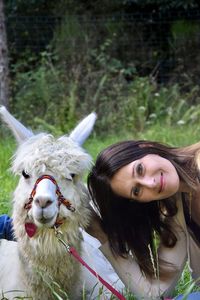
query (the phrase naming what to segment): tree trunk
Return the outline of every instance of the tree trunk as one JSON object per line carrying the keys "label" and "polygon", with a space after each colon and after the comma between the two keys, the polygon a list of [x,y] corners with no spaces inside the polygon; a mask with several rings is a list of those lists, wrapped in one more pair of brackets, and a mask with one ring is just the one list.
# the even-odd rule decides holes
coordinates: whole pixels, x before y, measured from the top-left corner
{"label": "tree trunk", "polygon": [[8,107],[9,101],[9,80],[8,61],[8,57],[7,40],[5,22],[4,9],[3,0],[0,0],[0,104],[5,106]]}

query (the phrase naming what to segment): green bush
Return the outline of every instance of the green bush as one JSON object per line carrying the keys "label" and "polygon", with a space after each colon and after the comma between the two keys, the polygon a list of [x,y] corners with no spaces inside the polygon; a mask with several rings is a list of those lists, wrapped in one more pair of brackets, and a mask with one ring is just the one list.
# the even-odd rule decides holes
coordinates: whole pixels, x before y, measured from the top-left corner
{"label": "green bush", "polygon": [[158,86],[151,77],[139,77],[133,63],[126,64],[113,55],[113,48],[117,40],[120,26],[113,26],[110,22],[103,25],[108,28],[101,33],[101,43],[98,37],[94,35],[94,29],[87,20],[87,15],[85,22],[79,22],[79,19],[73,16],[66,17],[58,28],[51,45],[46,51],[41,53],[40,59],[36,59],[29,53],[13,67],[13,98],[11,102],[11,109],[27,125],[52,131],[57,134],[68,132],[78,120],[92,111],[97,111],[98,119],[95,128],[97,135],[105,135],[122,132],[138,133],[156,124],[161,124],[182,126],[195,123],[199,128],[200,107],[199,100],[199,87],[190,85],[184,92],[184,87],[174,84],[167,86]]}

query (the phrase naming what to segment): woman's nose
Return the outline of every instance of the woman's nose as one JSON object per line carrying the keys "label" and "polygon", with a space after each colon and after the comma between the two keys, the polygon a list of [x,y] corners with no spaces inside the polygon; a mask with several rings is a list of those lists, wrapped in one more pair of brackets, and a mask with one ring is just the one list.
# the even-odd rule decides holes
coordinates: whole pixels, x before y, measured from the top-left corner
{"label": "woman's nose", "polygon": [[153,189],[157,187],[156,181],[155,178],[151,177],[143,177],[143,178],[139,180],[139,184],[145,187]]}

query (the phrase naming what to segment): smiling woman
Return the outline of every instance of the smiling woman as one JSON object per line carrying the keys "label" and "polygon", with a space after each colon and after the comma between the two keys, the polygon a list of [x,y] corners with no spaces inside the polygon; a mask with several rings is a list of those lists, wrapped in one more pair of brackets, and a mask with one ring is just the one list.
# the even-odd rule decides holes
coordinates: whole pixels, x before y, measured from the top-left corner
{"label": "smiling woman", "polygon": [[179,177],[173,164],[168,160],[158,155],[150,154],[142,158],[132,162],[118,170],[114,176],[110,179],[111,186],[113,191],[117,194],[124,197],[143,202],[148,202],[154,200],[159,200],[167,198],[171,196],[177,192],[179,188],[180,182]]}
{"label": "smiling woman", "polygon": [[[200,143],[195,144],[187,147],[177,148],[151,141],[138,141],[126,141],[111,145],[100,153],[88,177],[88,187],[94,203],[101,218],[94,214],[93,220],[87,230],[102,243],[101,249],[105,256],[109,259],[120,278],[128,288],[140,298],[151,299],[158,299],[162,296],[168,296],[172,293],[188,258],[190,265],[191,273],[194,279],[200,277],[200,193],[199,171]],[[155,236],[159,246],[155,249]]]}

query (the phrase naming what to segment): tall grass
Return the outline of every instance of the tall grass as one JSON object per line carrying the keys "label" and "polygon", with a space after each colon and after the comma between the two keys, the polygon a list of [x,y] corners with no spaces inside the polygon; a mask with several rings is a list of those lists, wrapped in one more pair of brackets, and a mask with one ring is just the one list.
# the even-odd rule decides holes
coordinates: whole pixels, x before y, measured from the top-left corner
{"label": "tall grass", "polygon": [[0,145],[0,213],[3,214],[3,213],[10,214],[11,212],[11,207],[12,193],[16,185],[16,181],[17,179],[12,175],[10,170],[11,162],[11,158],[13,153],[14,147],[14,141],[11,139],[7,139],[5,140],[1,140]]}

